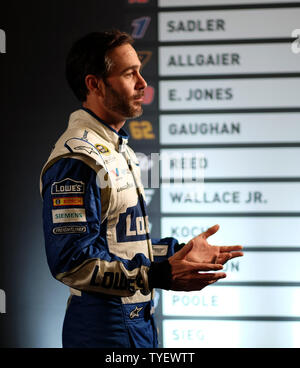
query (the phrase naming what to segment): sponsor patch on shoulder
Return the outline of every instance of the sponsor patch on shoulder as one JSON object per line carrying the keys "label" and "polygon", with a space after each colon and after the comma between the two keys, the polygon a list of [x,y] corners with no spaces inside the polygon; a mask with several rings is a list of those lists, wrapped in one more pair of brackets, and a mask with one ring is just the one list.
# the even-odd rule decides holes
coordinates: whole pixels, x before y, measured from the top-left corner
{"label": "sponsor patch on shoulder", "polygon": [[89,146],[82,145],[74,147],[73,146],[73,150],[78,151],[84,151],[88,153],[89,154],[93,153],[97,154],[97,153],[92,146]]}
{"label": "sponsor patch on shoulder", "polygon": [[57,182],[54,182],[51,187],[51,193],[52,195],[75,194],[84,194],[85,190],[85,186],[84,182],[80,181],[78,181],[68,178],[66,178],[62,180]]}
{"label": "sponsor patch on shoulder", "polygon": [[86,213],[84,208],[78,208],[74,209],[58,209],[52,210],[52,215],[53,223],[59,223],[80,222],[86,222]]}
{"label": "sponsor patch on shoulder", "polygon": [[61,206],[75,206],[77,205],[82,206],[83,204],[83,197],[56,197],[58,198],[53,198],[53,205],[54,207]]}
{"label": "sponsor patch on shoulder", "polygon": [[87,229],[87,226],[61,226],[53,228],[53,234],[57,235],[74,234],[79,234],[86,233]]}
{"label": "sponsor patch on shoulder", "polygon": [[102,154],[107,155],[111,154],[111,151],[104,145],[100,144],[96,144],[95,146],[98,151]]}
{"label": "sponsor patch on shoulder", "polygon": [[96,149],[91,142],[88,141],[87,136],[89,132],[85,130],[82,137],[81,138],[75,137],[68,139],[65,143],[65,147],[71,152],[85,152],[91,155],[92,153],[98,155],[98,153]]}

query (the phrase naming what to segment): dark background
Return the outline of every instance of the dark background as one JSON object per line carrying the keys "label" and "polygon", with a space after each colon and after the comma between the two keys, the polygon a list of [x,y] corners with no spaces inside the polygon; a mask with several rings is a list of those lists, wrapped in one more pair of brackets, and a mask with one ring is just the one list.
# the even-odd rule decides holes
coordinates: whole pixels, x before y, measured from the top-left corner
{"label": "dark background", "polygon": [[[42,203],[39,191],[39,177],[41,169],[59,135],[65,130],[70,113],[80,106],[68,86],[64,76],[65,57],[73,42],[88,32],[106,30],[111,28],[128,29],[124,22],[128,19],[131,8],[126,0],[88,0],[12,1],[1,4],[0,27],[6,34],[6,53],[0,55],[1,130],[2,134],[1,151],[2,164],[1,171],[1,209],[2,221],[0,255],[0,288],[6,292],[6,314],[0,314],[0,347],[61,347],[61,329],[67,300],[69,293],[68,288],[53,279],[49,271],[45,255],[41,213]],[[134,10],[138,11],[141,5],[136,5]]]}

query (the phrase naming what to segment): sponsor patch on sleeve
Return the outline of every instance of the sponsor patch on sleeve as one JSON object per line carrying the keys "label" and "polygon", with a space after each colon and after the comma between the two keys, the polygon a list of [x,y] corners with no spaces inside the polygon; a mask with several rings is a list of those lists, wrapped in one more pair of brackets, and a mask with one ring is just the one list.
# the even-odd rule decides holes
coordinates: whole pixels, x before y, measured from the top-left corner
{"label": "sponsor patch on sleeve", "polygon": [[63,206],[82,206],[83,204],[83,197],[56,197],[58,198],[53,198],[53,205],[54,207]]}
{"label": "sponsor patch on sleeve", "polygon": [[54,195],[77,194],[84,194],[85,192],[85,186],[84,182],[80,181],[78,181],[68,178],[66,178],[58,182],[54,182],[51,187],[51,194]]}
{"label": "sponsor patch on sleeve", "polygon": [[56,209],[52,210],[52,215],[53,223],[60,223],[81,222],[86,222],[86,213],[84,208],[76,208],[72,209]]}
{"label": "sponsor patch on sleeve", "polygon": [[76,234],[82,234],[87,232],[87,226],[73,226],[69,225],[71,226],[62,226],[54,227],[53,230],[53,234],[57,235]]}

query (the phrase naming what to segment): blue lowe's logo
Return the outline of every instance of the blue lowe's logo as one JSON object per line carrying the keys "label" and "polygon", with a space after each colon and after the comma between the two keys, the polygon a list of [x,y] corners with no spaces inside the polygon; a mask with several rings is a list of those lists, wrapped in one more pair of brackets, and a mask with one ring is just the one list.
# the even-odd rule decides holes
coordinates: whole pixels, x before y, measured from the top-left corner
{"label": "blue lowe's logo", "polygon": [[[143,216],[143,212],[141,208],[140,202],[138,201],[137,205],[132,207],[128,207],[125,213],[120,214],[118,223],[116,227],[117,239],[118,242],[129,242],[145,240],[149,238],[149,229],[148,216]],[[143,199],[144,207],[145,203]]]}

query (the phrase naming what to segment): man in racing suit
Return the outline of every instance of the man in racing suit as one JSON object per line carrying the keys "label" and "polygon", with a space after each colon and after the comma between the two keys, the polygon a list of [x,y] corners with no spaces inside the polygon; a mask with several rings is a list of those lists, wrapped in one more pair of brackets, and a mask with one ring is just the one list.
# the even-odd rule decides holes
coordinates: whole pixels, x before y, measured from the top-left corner
{"label": "man in racing suit", "polygon": [[140,62],[128,35],[118,31],[89,34],[73,46],[67,60],[67,78],[76,96],[83,102],[83,107],[71,114],[67,129],[57,142],[41,172],[41,191],[43,199],[43,215],[45,242],[48,263],[53,276],[70,287],[71,295],[68,302],[63,329],[63,347],[157,347],[157,334],[153,317],[153,288],[179,290],[199,290],[225,276],[223,272],[203,273],[198,271],[218,271],[228,259],[242,255],[239,247],[211,247],[205,239],[219,229],[214,227],[192,240],[186,245],[179,245],[176,239],[168,238],[157,240],[150,238],[145,202],[138,161],[134,153],[128,146],[128,137],[123,128],[126,118],[140,116],[142,112],[142,100],[146,83],[140,74]]}

